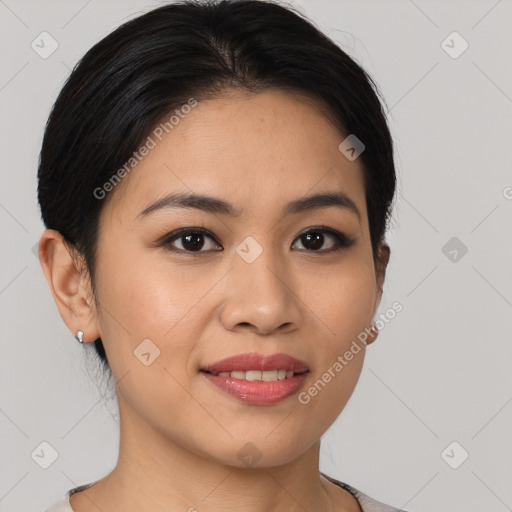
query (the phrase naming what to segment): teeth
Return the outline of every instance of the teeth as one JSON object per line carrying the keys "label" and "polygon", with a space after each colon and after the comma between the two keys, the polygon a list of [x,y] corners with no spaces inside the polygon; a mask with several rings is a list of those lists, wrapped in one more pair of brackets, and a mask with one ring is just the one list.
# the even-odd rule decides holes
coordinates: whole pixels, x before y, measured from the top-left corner
{"label": "teeth", "polygon": [[283,380],[287,378],[292,378],[295,372],[291,371],[288,371],[284,369],[275,369],[277,370],[261,371],[255,370],[243,371],[221,372],[215,375],[223,377],[229,377],[243,380],[252,381],[260,381],[271,382],[279,380]]}
{"label": "teeth", "polygon": [[278,380],[278,370],[273,370],[271,371],[262,371],[261,374],[261,380],[269,382]]}

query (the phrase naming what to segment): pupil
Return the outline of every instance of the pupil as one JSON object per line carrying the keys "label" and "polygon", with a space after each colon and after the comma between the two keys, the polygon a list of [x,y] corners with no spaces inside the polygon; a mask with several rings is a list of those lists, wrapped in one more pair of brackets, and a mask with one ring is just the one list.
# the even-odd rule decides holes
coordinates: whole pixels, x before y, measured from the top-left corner
{"label": "pupil", "polygon": [[318,249],[322,247],[323,243],[323,235],[320,233],[316,232],[314,233],[309,233],[305,236],[308,241],[309,244],[310,242],[310,248],[314,249]]}
{"label": "pupil", "polygon": [[183,245],[186,249],[190,250],[194,250],[201,249],[204,243],[204,240],[202,240],[203,235],[201,234],[195,234],[191,235],[187,235],[183,237],[185,241]]}

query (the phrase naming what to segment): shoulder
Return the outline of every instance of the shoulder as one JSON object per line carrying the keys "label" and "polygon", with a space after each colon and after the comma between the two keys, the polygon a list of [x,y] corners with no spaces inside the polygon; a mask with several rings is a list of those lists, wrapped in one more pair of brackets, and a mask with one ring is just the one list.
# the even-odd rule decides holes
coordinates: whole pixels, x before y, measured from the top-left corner
{"label": "shoulder", "polygon": [[[385,504],[372,498],[361,491],[347,484],[322,473],[323,476],[335,484],[338,485],[352,494],[361,506],[362,512],[406,512],[405,510],[399,509]],[[84,484],[69,490],[63,498],[56,502],[43,512],[73,512],[69,500],[70,495],[85,489],[95,484],[93,483]]]}
{"label": "shoulder", "polygon": [[74,512],[70,504],[69,497],[73,494],[80,491],[86,489],[94,484],[95,482],[84,484],[71,489],[65,494],[65,496],[56,502],[43,512]]}
{"label": "shoulder", "polygon": [[383,503],[372,498],[359,490],[347,485],[348,489],[358,500],[362,508],[363,512],[407,512],[405,511]]}
{"label": "shoulder", "polygon": [[350,485],[328,476],[322,473],[323,476],[335,484],[338,485],[352,494],[357,500],[363,512],[406,512],[405,510],[399,509],[376,500]]}

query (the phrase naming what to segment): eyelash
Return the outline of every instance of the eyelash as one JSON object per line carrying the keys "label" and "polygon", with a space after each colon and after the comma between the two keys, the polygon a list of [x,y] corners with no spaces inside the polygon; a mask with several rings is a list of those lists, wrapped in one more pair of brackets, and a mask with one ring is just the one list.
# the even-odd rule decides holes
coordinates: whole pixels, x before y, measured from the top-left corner
{"label": "eyelash", "polygon": [[[335,246],[327,250],[316,250],[300,249],[303,251],[311,253],[328,254],[334,253],[350,247],[355,243],[355,239],[349,237],[338,231],[323,225],[318,225],[311,227],[299,234],[296,240],[312,233],[320,233],[330,235],[335,241]],[[190,251],[182,249],[174,249],[170,247],[173,242],[187,235],[194,234],[200,234],[209,237],[218,245],[221,245],[210,232],[202,227],[197,226],[179,229],[165,236],[162,240],[161,245],[165,247],[170,252],[190,255],[194,256],[198,256],[203,253],[212,251]]]}

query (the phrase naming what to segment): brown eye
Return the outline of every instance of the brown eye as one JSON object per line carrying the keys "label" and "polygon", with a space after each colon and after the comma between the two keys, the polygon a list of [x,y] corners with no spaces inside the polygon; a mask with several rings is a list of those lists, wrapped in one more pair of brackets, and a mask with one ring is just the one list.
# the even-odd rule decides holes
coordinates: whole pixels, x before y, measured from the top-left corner
{"label": "brown eye", "polygon": [[[202,228],[197,227],[181,228],[166,236],[161,244],[168,250],[175,253],[197,254],[223,250],[220,245],[210,232]],[[355,240],[351,239],[342,233],[332,229],[320,226],[310,228],[304,232],[297,238],[303,246],[300,250],[325,254],[341,250],[349,247],[354,244]]]}
{"label": "brown eye", "polygon": [[320,232],[312,232],[301,236],[301,240],[304,246],[309,249],[316,250],[321,249],[325,241],[325,235]]}
{"label": "brown eye", "polygon": [[216,240],[210,235],[208,231],[200,228],[182,228],[166,237],[162,243],[170,252],[179,252],[192,253],[207,252],[211,250],[220,250],[215,248],[219,246]]}
{"label": "brown eye", "polygon": [[[355,240],[349,238],[344,234],[330,228],[325,228],[321,226],[309,228],[306,232],[301,234],[298,238],[306,250],[310,252],[319,252],[324,253],[337,251],[352,246]],[[322,248],[326,242],[330,245],[322,250]],[[327,242],[331,239],[331,243]]]}

